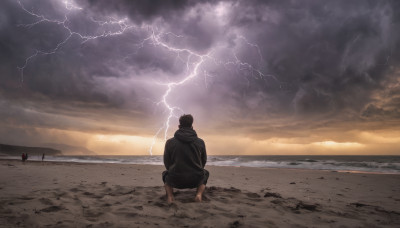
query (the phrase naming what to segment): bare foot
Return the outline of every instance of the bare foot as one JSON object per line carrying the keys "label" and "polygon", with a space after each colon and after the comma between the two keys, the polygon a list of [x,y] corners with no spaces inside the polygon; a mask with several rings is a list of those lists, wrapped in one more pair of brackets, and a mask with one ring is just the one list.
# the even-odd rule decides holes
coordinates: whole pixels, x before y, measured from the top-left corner
{"label": "bare foot", "polygon": [[196,195],[195,200],[195,202],[202,202],[202,195]]}
{"label": "bare foot", "polygon": [[206,186],[204,184],[200,184],[202,185],[198,186],[195,199],[196,202],[202,202],[202,197],[203,193],[205,190]]}
{"label": "bare foot", "polygon": [[164,185],[166,191],[167,201],[170,205],[174,200],[173,191],[173,188],[167,184]]}

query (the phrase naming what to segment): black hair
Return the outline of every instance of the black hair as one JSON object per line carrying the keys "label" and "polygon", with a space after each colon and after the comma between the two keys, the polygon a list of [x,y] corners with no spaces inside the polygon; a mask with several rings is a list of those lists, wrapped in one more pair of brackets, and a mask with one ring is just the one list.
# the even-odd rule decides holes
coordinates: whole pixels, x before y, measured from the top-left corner
{"label": "black hair", "polygon": [[179,119],[180,128],[181,127],[192,127],[193,121],[194,120],[192,115],[190,114],[186,114],[182,115]]}

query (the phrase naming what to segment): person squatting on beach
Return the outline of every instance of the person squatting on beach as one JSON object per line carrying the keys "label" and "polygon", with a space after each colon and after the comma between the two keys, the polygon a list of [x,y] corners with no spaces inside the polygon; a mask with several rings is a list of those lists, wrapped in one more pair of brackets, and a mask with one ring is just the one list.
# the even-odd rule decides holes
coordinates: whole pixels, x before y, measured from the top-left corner
{"label": "person squatting on beach", "polygon": [[168,140],[165,145],[164,156],[164,164],[166,168],[162,175],[168,203],[174,202],[173,188],[183,189],[186,188],[197,188],[197,192],[195,198],[195,202],[201,202],[203,193],[205,189],[207,181],[209,177],[209,172],[204,169],[207,159],[205,144],[203,140],[197,137],[197,135],[192,125],[193,123],[193,116],[189,114],[187,115],[182,115],[179,119],[179,129],[175,132],[174,137]]}

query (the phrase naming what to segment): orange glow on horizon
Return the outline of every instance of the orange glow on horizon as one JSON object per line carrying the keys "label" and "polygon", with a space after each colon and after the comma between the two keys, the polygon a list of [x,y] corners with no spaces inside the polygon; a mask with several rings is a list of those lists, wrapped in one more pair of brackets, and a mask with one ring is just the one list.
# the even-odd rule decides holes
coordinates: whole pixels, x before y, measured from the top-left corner
{"label": "orange glow on horizon", "polygon": [[[276,137],[264,139],[257,139],[241,135],[225,134],[207,134],[198,132],[200,137],[205,141],[208,155],[213,155],[400,155],[400,132],[396,131],[370,132],[365,131],[359,132],[351,131],[339,135],[330,133],[330,136],[314,134],[307,137]],[[46,143],[62,144],[85,148],[99,155],[150,155],[149,151],[153,136],[149,135],[112,134],[84,132],[68,130],[64,130],[40,128],[36,128],[31,132],[34,132],[36,144],[32,141],[31,146],[42,146]],[[165,140],[158,139],[153,150],[153,155],[162,155],[164,151]],[[65,151],[64,155],[83,154],[84,150],[82,152],[77,151],[76,153]],[[349,140],[344,141],[344,138]]]}
{"label": "orange glow on horizon", "polygon": [[335,147],[350,148],[361,147],[365,147],[365,145],[355,142],[343,142],[327,141],[323,141],[321,142],[316,142],[312,143],[312,144],[325,147]]}

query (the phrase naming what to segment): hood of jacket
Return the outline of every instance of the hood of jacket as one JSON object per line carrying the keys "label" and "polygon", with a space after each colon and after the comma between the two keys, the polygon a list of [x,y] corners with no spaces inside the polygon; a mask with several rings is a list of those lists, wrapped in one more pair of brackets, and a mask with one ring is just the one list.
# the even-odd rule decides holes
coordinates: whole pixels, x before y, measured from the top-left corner
{"label": "hood of jacket", "polygon": [[176,131],[174,135],[175,138],[182,142],[186,143],[190,143],[196,140],[197,138],[197,133],[192,128],[188,128],[184,127],[186,128],[181,128]]}

